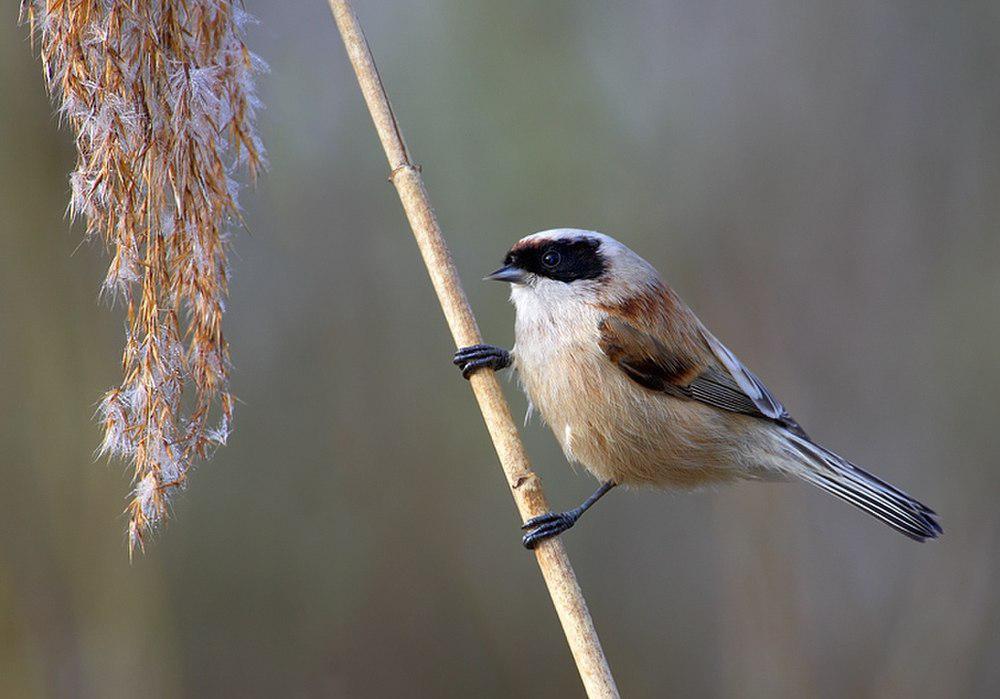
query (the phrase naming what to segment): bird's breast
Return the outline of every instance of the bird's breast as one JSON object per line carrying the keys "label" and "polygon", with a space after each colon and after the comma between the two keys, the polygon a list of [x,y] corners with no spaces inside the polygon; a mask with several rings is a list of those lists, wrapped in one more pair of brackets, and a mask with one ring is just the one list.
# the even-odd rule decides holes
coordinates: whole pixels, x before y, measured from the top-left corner
{"label": "bird's breast", "polygon": [[571,315],[523,314],[519,306],[514,353],[515,365],[523,388],[570,460],[580,463],[599,478],[624,483],[687,487],[731,478],[734,474],[733,449],[737,446],[721,412],[695,402],[682,400],[638,386],[605,356],[598,345],[601,312],[584,308]]}
{"label": "bird's breast", "polygon": [[627,398],[622,395],[622,386],[614,368],[602,354],[598,345],[598,313],[581,308],[572,318],[547,315],[529,316],[520,313],[516,327],[515,364],[520,381],[531,403],[550,427],[567,457],[582,464],[602,478],[612,478],[605,465],[608,461],[604,453],[615,432],[626,422],[619,411],[611,409],[615,404],[622,406]]}

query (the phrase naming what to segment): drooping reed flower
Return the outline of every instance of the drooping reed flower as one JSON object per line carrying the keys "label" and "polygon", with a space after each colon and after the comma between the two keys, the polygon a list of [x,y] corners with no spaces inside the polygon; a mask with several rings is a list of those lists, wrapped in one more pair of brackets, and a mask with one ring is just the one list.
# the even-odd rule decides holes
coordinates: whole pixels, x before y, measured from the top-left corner
{"label": "drooping reed flower", "polygon": [[100,453],[129,460],[133,471],[133,492],[128,508],[129,555],[167,511],[168,493],[184,484],[192,464],[226,441],[232,422],[234,401],[228,382],[229,354],[221,324],[228,284],[227,252],[230,223],[239,217],[235,171],[242,166],[253,180],[262,165],[263,150],[254,130],[255,95],[252,76],[263,66],[243,42],[243,29],[249,18],[236,0],[22,0],[22,12],[39,44],[46,84],[75,135],[77,162],[71,177],[70,215],[85,217],[87,237],[101,236],[112,256],[102,290],[121,300],[128,313],[122,383],[104,396],[98,409],[105,431]]}

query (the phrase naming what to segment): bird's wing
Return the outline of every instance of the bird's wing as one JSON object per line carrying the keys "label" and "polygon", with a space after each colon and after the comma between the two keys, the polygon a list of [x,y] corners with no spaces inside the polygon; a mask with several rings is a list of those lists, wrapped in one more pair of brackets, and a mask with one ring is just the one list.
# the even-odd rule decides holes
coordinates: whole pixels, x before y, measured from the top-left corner
{"label": "bird's wing", "polygon": [[634,381],[645,388],[678,397],[696,400],[719,409],[750,415],[775,422],[805,438],[805,433],[781,403],[753,373],[743,365],[735,355],[699,324],[681,328],[654,328],[644,331],[617,317],[610,315],[600,321],[599,346],[606,356]]}

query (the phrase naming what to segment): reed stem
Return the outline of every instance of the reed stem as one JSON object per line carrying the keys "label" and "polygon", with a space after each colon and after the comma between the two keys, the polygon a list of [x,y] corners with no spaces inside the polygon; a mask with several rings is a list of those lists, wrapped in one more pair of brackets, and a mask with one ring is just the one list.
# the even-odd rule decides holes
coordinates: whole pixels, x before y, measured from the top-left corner
{"label": "reed stem", "polygon": [[[348,0],[329,0],[329,4],[389,163],[391,181],[396,188],[456,345],[462,347],[483,342],[477,324],[460,282],[459,276],[431,205],[418,167],[411,159],[358,19]],[[618,692],[581,590],[561,539],[546,539],[535,548],[535,554],[588,696],[593,697],[619,697]],[[497,378],[492,370],[484,369],[472,374],[470,382],[521,517],[526,520],[549,511],[540,480],[531,467]]]}

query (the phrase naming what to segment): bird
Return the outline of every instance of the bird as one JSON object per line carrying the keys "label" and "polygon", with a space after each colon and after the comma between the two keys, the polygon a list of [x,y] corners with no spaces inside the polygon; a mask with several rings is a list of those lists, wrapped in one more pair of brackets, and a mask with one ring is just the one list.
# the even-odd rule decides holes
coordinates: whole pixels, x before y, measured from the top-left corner
{"label": "bird", "polygon": [[815,442],[762,381],[713,335],[648,262],[616,239],[596,231],[562,228],[527,235],[509,249],[501,267],[484,278],[510,284],[510,299],[515,308],[515,344],[510,351],[488,343],[459,348],[452,359],[467,380],[476,371],[513,367],[528,398],[530,411],[537,410],[556,438],[568,460],[581,465],[602,483],[579,507],[563,512],[549,512],[524,522],[522,544],[530,549],[572,527],[591,506],[617,486],[692,489],[743,480],[805,481],[857,507],[916,542],[932,539],[943,533],[937,514],[928,506]]}

